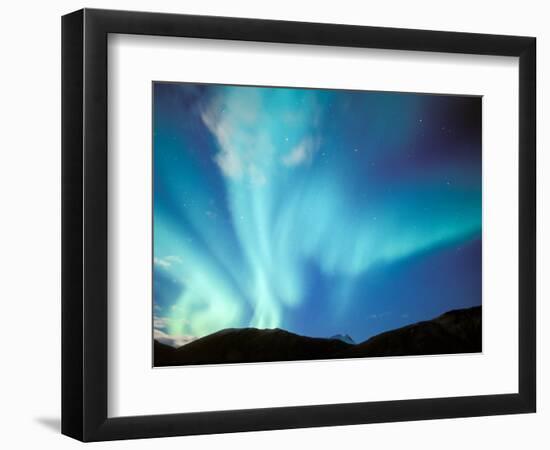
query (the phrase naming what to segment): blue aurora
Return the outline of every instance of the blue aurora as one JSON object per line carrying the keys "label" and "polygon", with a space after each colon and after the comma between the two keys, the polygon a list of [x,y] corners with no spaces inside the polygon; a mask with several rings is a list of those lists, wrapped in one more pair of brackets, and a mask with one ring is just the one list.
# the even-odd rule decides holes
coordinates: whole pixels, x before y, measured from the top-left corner
{"label": "blue aurora", "polygon": [[304,336],[323,337],[346,333],[357,342],[384,331],[433,317],[449,310],[481,305],[481,97],[357,91],[236,86],[156,82],[153,86],[154,214],[154,336],[176,346],[226,328],[281,328]]}

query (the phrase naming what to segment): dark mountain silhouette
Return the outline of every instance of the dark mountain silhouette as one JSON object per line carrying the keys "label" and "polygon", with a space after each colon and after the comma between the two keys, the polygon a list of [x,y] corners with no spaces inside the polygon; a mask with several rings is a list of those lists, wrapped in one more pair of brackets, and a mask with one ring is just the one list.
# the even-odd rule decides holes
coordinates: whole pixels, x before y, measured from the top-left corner
{"label": "dark mountain silhouette", "polygon": [[169,365],[167,364],[172,358],[173,353],[175,350],[175,348],[166,344],[164,344],[156,340],[154,342],[154,366],[160,366]]}
{"label": "dark mountain silhouette", "polygon": [[[260,362],[321,359],[338,352],[343,351],[352,346],[338,339],[313,338],[299,335],[280,329],[266,329],[245,328],[241,329],[225,329],[196,340],[188,344],[172,350],[171,354],[167,354],[164,347],[160,352],[159,365],[179,365],[225,363]],[[155,354],[155,365],[157,365],[157,359]]]}
{"label": "dark mountain silhouette", "polygon": [[336,357],[369,357],[392,356],[468,353],[481,352],[481,306],[472,308],[450,311],[432,320],[420,322],[390,331],[382,333],[337,354]]}
{"label": "dark mountain silhouette", "polygon": [[358,344],[346,342],[347,335],[338,335],[328,339],[302,336],[279,329],[262,329],[250,328],[222,330],[194,341],[176,349],[156,341],[154,349],[155,366],[170,366],[227,363],[261,362],[345,358],[441,354],[481,352],[481,306],[472,308],[450,311],[432,320],[420,322],[380,334]]}

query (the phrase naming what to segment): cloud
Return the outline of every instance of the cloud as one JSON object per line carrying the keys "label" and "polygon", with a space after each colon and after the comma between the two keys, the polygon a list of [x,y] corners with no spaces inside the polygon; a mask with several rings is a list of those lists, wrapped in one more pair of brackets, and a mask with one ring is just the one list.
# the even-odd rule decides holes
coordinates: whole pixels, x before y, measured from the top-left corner
{"label": "cloud", "polygon": [[211,132],[216,138],[218,142],[220,151],[214,158],[214,160],[224,175],[231,178],[240,179],[243,173],[243,165],[238,150],[231,140],[235,131],[231,121],[224,117],[223,113],[225,110],[218,99],[210,104],[208,108],[202,110],[201,117],[204,123]]}
{"label": "cloud", "polygon": [[282,157],[282,163],[287,166],[291,167],[296,166],[303,164],[308,164],[312,159],[314,153],[317,148],[316,142],[312,138],[308,137],[304,139],[295,147],[288,153]]}
{"label": "cloud", "polygon": [[182,261],[181,257],[174,255],[169,255],[165,257],[164,256],[164,260],[170,262],[170,263],[174,263],[181,264],[182,262]]}
{"label": "cloud", "polygon": [[164,344],[172,346],[176,348],[180,347],[194,341],[197,337],[189,335],[170,335],[161,330],[155,328],[154,331],[154,336],[153,334],[155,340]]}
{"label": "cloud", "polygon": [[155,316],[153,320],[154,328],[157,329],[163,329],[167,327],[168,326],[167,319],[162,317],[159,317]]}
{"label": "cloud", "polygon": [[[162,329],[166,330],[171,325],[177,324],[183,326],[188,325],[187,321],[183,319],[172,319],[168,317],[161,317],[157,315],[154,315],[153,320],[153,324],[155,329]],[[172,305],[171,309],[175,309],[176,305]]]}
{"label": "cloud", "polygon": [[212,99],[208,105],[204,106],[201,112],[202,121],[216,139],[219,150],[213,159],[224,177],[236,181],[244,179],[254,185],[262,186],[267,182],[271,155],[274,151],[270,129],[264,122],[271,116],[262,110],[262,96],[257,91],[237,92],[229,90],[226,96]]}
{"label": "cloud", "polygon": [[170,255],[163,258],[155,257],[154,258],[154,265],[158,267],[165,268],[171,267],[173,263],[181,264],[182,262],[181,258],[178,256],[172,255]]}
{"label": "cloud", "polygon": [[222,151],[215,156],[214,159],[224,175],[231,178],[240,178],[243,172],[242,165],[241,161],[238,155],[235,151],[228,150],[227,147],[222,149]]}
{"label": "cloud", "polygon": [[159,267],[166,268],[170,266],[170,263],[160,258],[155,257],[154,260],[154,265]]}

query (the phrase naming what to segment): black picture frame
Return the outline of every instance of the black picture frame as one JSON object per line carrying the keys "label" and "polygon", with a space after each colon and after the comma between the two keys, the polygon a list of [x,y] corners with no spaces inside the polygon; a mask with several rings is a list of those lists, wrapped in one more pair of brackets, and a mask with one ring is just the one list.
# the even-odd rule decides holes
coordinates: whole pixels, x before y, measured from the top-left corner
{"label": "black picture frame", "polygon": [[[83,441],[91,441],[341,425],[535,412],[536,406],[536,53],[536,38],[525,37],[265,20],[84,9],[62,17],[62,433]],[[299,44],[507,56],[519,57],[519,290],[519,393],[473,396],[271,408],[109,418],[107,414],[108,387],[107,324],[108,185],[107,179],[107,39],[109,33],[184,37]]]}

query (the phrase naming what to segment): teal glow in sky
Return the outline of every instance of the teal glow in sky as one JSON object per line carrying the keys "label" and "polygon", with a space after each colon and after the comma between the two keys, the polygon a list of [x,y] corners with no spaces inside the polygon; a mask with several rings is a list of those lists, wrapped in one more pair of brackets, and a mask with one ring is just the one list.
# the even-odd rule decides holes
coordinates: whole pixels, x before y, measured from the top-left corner
{"label": "teal glow in sky", "polygon": [[326,337],[346,332],[358,342],[380,332],[440,314],[451,309],[481,304],[481,98],[473,97],[306,89],[272,88],[154,82],[154,309],[156,338],[178,344],[228,327],[282,328],[302,335]]}

